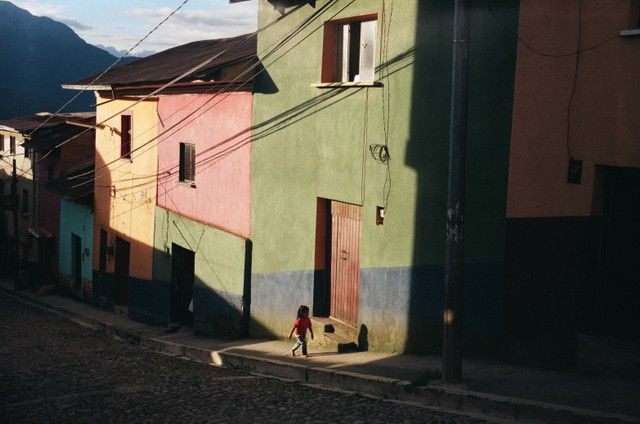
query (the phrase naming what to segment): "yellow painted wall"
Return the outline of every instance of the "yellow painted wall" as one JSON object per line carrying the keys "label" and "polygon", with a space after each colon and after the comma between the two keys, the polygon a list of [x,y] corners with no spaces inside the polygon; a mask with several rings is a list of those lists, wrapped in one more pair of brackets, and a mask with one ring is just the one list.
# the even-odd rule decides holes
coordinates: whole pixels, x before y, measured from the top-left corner
{"label": "yellow painted wall", "polygon": [[[151,280],[152,276],[154,217],[156,198],[157,150],[156,144],[157,130],[157,100],[147,100],[136,104],[135,100],[121,100],[109,101],[98,96],[97,123],[103,123],[105,127],[96,131],[96,168],[95,197],[94,245],[93,267],[96,271],[99,267],[100,229],[108,230],[108,246],[115,246],[116,235],[130,242],[130,277]],[[122,113],[132,113],[132,150],[131,159],[120,159],[120,130]],[[106,272],[113,272],[115,262],[113,257],[108,257]]]}

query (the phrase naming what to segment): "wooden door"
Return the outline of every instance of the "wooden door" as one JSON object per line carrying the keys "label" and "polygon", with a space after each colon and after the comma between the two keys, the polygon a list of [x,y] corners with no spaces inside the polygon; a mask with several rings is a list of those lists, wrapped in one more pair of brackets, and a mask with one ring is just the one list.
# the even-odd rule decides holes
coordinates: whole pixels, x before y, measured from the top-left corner
{"label": "wooden door", "polygon": [[359,258],[360,254],[361,220],[361,206],[331,201],[331,316],[352,326],[357,327],[358,321],[358,311],[360,268]]}

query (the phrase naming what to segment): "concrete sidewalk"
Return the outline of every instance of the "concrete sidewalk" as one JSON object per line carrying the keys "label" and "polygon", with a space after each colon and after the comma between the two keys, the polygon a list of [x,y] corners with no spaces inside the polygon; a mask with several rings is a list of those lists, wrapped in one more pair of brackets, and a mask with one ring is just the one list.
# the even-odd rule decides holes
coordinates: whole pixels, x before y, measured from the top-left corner
{"label": "concrete sidewalk", "polygon": [[386,399],[419,403],[435,409],[479,417],[498,422],[549,423],[640,423],[640,382],[636,379],[615,379],[532,369],[487,360],[463,359],[463,384],[450,386],[433,379],[440,374],[441,358],[410,355],[395,355],[371,352],[339,353],[325,350],[310,342],[310,358],[290,357],[291,341],[247,339],[233,341],[193,336],[190,328],[182,328],[172,333],[163,327],[147,325],[128,319],[125,314],[103,311],[83,302],[60,295],[37,296],[33,290],[14,291],[12,279],[0,279],[2,293],[61,314],[81,325],[90,326],[107,334],[119,336],[143,347],[161,352],[185,357],[219,366],[366,394]]}

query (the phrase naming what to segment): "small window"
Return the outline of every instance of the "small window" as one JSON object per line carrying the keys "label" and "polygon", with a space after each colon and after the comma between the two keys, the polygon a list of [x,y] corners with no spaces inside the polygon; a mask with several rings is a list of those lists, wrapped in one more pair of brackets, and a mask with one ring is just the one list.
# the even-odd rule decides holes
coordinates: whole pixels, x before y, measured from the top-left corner
{"label": "small window", "polygon": [[121,115],[121,159],[131,159],[132,135],[132,126],[131,115]]}
{"label": "small window", "polygon": [[1,155],[3,151],[4,152],[5,147],[4,142],[4,135],[0,134],[0,153]]}
{"label": "small window", "polygon": [[10,154],[16,154],[16,140],[14,136],[10,136]]}
{"label": "small window", "polygon": [[30,148],[25,147],[24,150],[24,155],[25,159],[31,159],[31,155],[32,151]]}
{"label": "small window", "polygon": [[324,29],[322,83],[338,82],[347,83],[372,83],[375,79],[375,60],[377,15],[368,15],[347,20],[331,21],[326,23]]}
{"label": "small window", "polygon": [[383,226],[384,224],[384,214],[385,210],[384,207],[380,206],[377,206],[376,209],[376,225],[379,226]]}
{"label": "small window", "polygon": [[22,214],[27,215],[29,214],[29,203],[28,190],[24,189],[23,188],[22,195]]}
{"label": "small window", "polygon": [[179,180],[185,182],[191,182],[195,181],[195,145],[186,143],[180,143],[180,153],[179,176]]}

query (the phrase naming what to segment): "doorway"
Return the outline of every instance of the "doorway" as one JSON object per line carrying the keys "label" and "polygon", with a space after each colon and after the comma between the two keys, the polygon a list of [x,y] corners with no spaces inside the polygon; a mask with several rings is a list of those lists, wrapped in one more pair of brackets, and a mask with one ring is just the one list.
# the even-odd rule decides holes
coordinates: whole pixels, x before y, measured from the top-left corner
{"label": "doorway", "polygon": [[128,286],[129,276],[130,254],[130,243],[120,237],[116,237],[115,254],[115,285],[114,304],[121,305],[126,305],[128,302]]}
{"label": "doorway", "polygon": [[360,267],[361,210],[361,206],[334,201],[331,201],[330,210],[330,224],[331,228],[330,251],[330,316],[353,327],[358,327],[358,314]]}
{"label": "doorway", "polygon": [[101,296],[106,297],[107,295],[107,281],[106,277],[107,255],[107,231],[103,229],[100,230],[99,249],[99,265],[98,269],[99,281],[99,292]]}
{"label": "doorway", "polygon": [[191,324],[193,320],[193,313],[188,309],[193,297],[193,288],[195,276],[195,253],[174,243],[172,245],[172,280],[171,289],[171,321],[183,324]]}
{"label": "doorway", "polygon": [[72,289],[80,294],[81,288],[81,277],[82,247],[82,240],[78,235],[71,233],[71,271]]}
{"label": "doorway", "polygon": [[640,169],[630,168],[604,167],[605,177],[605,197],[601,236],[599,272],[595,296],[596,306],[596,330],[603,334],[637,342],[640,338],[640,286],[637,281],[640,271]]}

